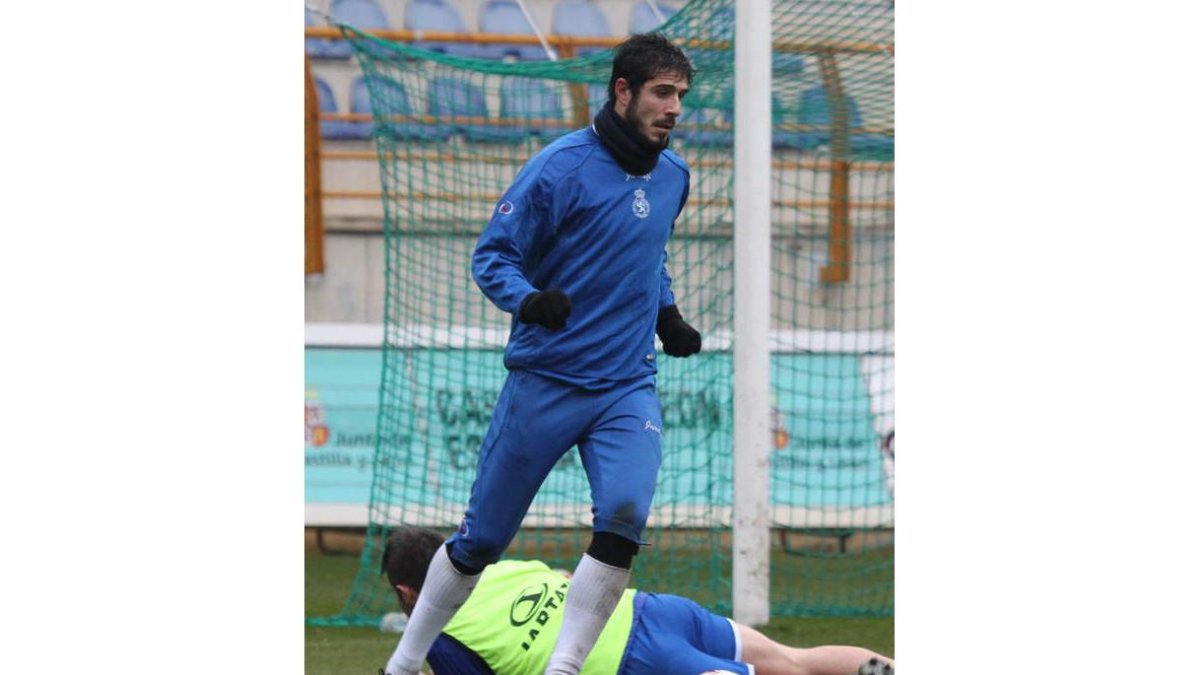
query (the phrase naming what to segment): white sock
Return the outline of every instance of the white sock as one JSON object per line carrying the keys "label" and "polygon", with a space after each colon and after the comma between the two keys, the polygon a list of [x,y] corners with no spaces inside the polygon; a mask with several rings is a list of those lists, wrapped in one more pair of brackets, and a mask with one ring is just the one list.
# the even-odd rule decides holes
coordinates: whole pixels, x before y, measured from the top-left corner
{"label": "white sock", "polygon": [[466,601],[481,575],[468,576],[460,573],[451,563],[445,545],[439,547],[430,564],[419,597],[395,651],[389,661],[386,669],[387,675],[408,675],[418,673],[434,641],[455,613]]}
{"label": "white sock", "polygon": [[605,564],[585,553],[576,569],[565,602],[562,627],[546,670],[546,675],[573,675],[578,674],[630,580],[630,570]]}

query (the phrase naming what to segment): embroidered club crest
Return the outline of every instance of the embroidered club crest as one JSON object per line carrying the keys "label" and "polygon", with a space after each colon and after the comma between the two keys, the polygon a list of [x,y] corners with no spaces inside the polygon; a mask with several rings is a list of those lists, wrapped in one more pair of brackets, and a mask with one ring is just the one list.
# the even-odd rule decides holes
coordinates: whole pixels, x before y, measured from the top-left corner
{"label": "embroidered club crest", "polygon": [[646,192],[639,188],[634,191],[634,199],[632,203],[632,208],[633,212],[637,217],[642,218],[648,217],[650,210],[650,204],[646,198]]}

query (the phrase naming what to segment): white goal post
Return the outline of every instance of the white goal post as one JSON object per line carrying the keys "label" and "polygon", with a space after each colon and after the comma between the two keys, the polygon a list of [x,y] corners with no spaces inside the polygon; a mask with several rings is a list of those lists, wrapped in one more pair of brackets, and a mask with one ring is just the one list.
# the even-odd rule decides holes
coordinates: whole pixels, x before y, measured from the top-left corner
{"label": "white goal post", "polygon": [[737,0],[735,31],[735,119],[761,121],[765,123],[736,124],[734,132],[734,470],[733,545],[733,615],[735,620],[748,625],[763,625],[769,620],[769,514],[770,396],[769,373],[770,364],[771,154],[771,39],[771,7],[769,0]]}

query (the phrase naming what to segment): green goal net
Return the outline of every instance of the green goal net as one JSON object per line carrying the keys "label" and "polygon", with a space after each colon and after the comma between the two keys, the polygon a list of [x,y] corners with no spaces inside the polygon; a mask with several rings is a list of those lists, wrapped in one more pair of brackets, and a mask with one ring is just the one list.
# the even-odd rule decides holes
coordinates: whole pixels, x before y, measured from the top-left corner
{"label": "green goal net", "polygon": [[[893,3],[775,1],[773,7],[772,115],[772,142],[772,306],[771,411],[773,438],[770,473],[772,615],[890,615],[893,611],[891,451],[893,444]],[[612,52],[606,49],[562,60],[508,62],[455,56],[379,39],[344,26],[370,94],[385,218],[386,264],[385,337],[367,537],[357,577],[339,616],[309,619],[316,625],[368,625],[397,606],[378,570],[382,544],[390,527],[404,522],[452,532],[465,510],[479,446],[506,373],[501,359],[511,317],[492,306],[471,280],[469,257],[496,203],[525,161],[554,138],[586,125],[606,99]],[[704,334],[704,352],[687,359],[660,358],[658,379],[665,429],[662,466],[646,536],[651,545],[634,561],[634,586],[685,594],[717,612],[731,612],[733,432],[733,270],[734,2],[689,2],[659,30],[685,47],[698,71],[671,145],[691,166],[691,195],[668,248],[669,264],[682,313]],[[535,557],[571,570],[590,540],[590,493],[578,455],[572,449],[546,480],[506,556]]]}

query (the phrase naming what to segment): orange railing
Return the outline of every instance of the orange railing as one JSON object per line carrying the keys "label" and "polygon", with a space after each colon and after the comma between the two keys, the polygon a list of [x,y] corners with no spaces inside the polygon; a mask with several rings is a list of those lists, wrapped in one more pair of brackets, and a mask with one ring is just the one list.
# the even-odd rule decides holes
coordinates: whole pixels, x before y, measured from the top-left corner
{"label": "orange railing", "polygon": [[317,95],[307,55],[305,59],[305,262],[305,274],[318,274],[324,272],[324,233],[322,199],[324,195],[321,190],[320,139]]}
{"label": "orange railing", "polygon": [[[542,44],[536,36],[524,34],[468,33],[391,29],[387,30],[365,30],[360,32],[388,40],[403,42],[419,41],[482,44],[519,44],[536,46]],[[807,41],[789,42],[779,41],[772,44],[772,51],[787,53],[818,53],[822,52],[845,53],[894,53],[894,45],[839,41]],[[616,47],[625,37],[593,37],[558,35],[546,35],[546,43],[574,54],[575,47]],[[713,40],[690,38],[676,41],[683,47],[697,49],[732,50],[732,43],[727,40]],[[305,27],[305,37],[341,39],[344,35],[339,27]]]}

